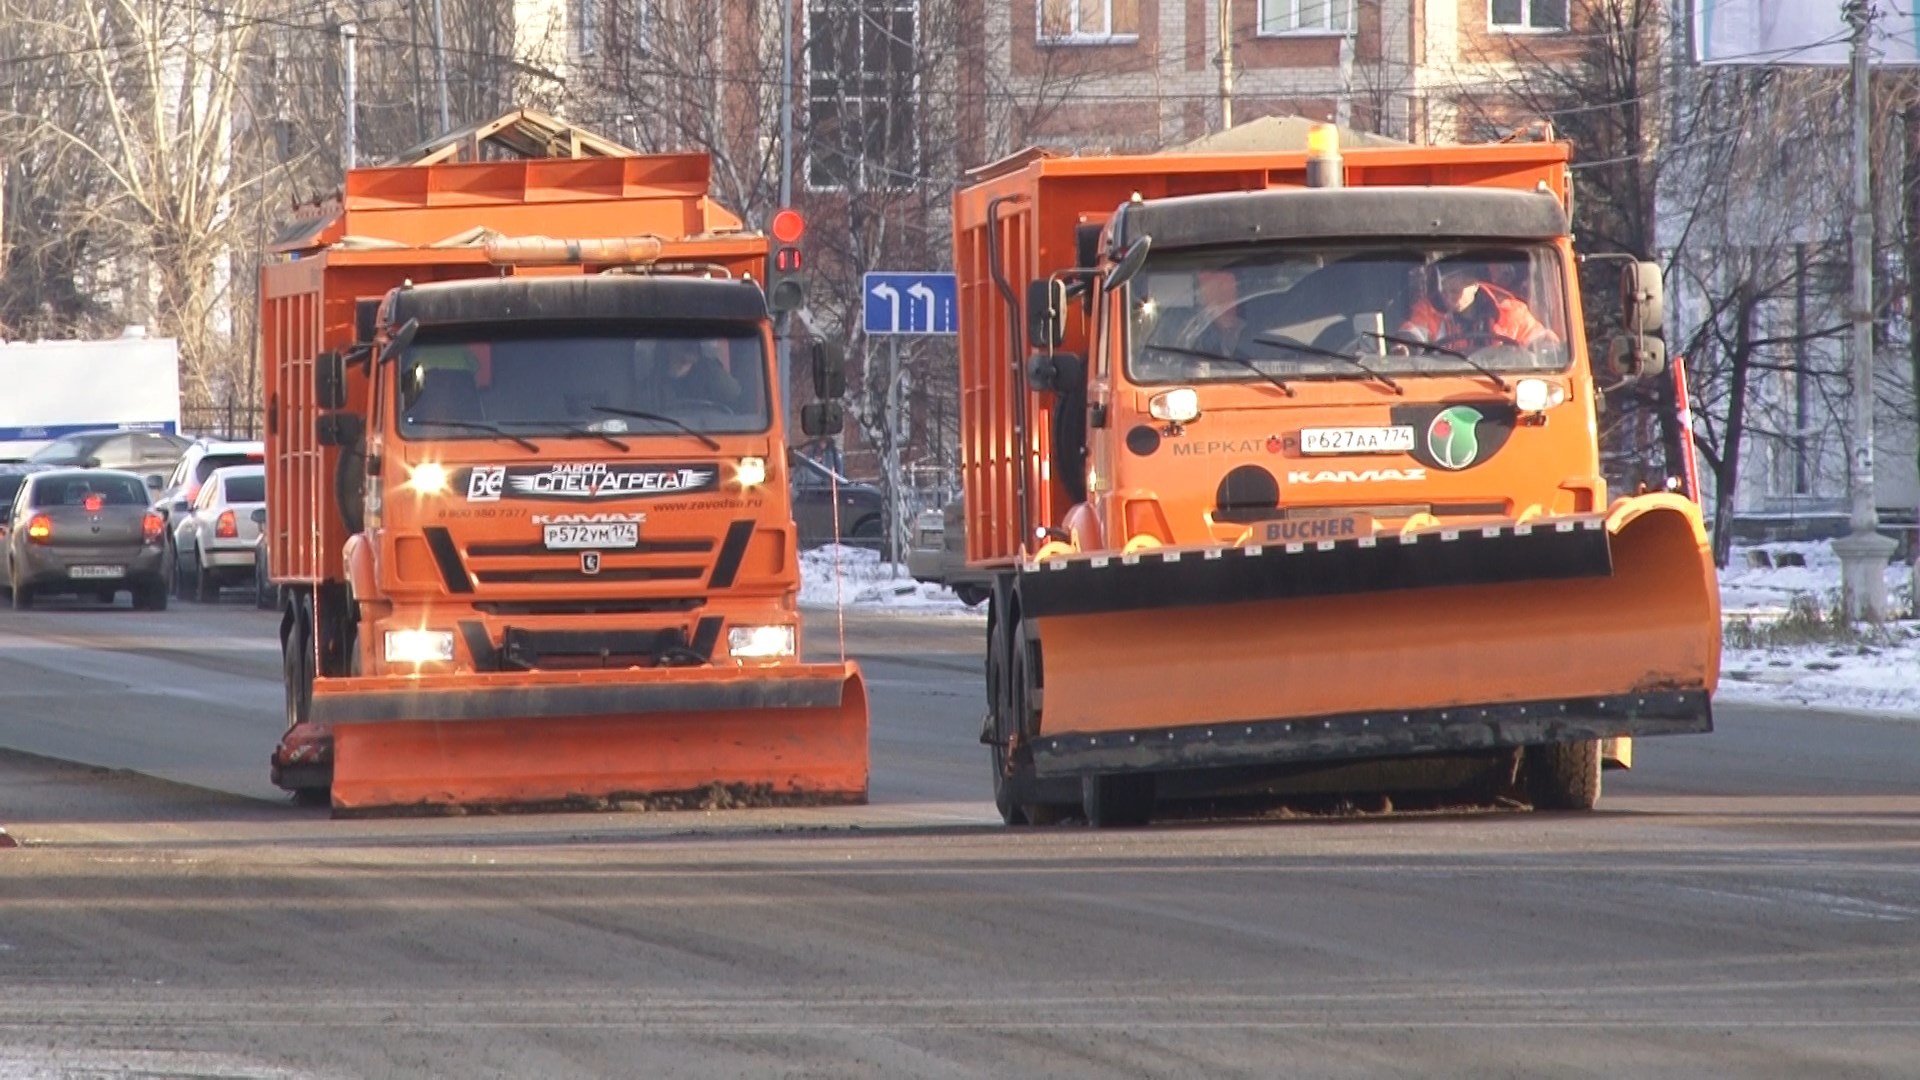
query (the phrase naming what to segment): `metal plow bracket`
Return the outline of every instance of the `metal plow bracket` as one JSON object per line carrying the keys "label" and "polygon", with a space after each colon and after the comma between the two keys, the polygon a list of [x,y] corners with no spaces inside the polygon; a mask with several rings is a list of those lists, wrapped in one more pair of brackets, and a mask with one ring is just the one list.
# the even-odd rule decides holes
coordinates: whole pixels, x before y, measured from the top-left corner
{"label": "metal plow bracket", "polygon": [[[1637,515],[1620,515],[1608,528],[1612,575],[1400,589],[1038,618],[1045,694],[1041,736],[1173,730],[1188,725],[1332,718],[1409,710],[1606,698],[1649,691],[1710,691],[1718,678],[1718,607],[1711,564],[1696,515],[1658,496]],[[1482,548],[1483,557],[1499,560],[1498,545]]]}
{"label": "metal plow bracket", "polygon": [[334,744],[333,805],[337,812],[427,812],[478,809],[602,808],[627,803],[661,807],[866,802],[869,775],[868,712],[863,680],[853,664],[784,670],[771,680],[758,673],[675,672],[669,687],[640,684],[483,686],[488,680],[467,678],[465,689],[446,686],[396,695],[387,680],[345,680],[337,687],[316,688],[315,710],[328,716]]}

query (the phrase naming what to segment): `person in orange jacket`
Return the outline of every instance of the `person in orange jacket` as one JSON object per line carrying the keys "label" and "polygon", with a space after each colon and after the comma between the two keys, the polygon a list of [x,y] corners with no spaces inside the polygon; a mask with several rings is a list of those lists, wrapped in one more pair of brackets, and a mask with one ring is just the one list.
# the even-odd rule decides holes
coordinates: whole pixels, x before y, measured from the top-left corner
{"label": "person in orange jacket", "polygon": [[1488,338],[1504,339],[1529,348],[1559,344],[1559,337],[1535,316],[1527,304],[1512,292],[1492,282],[1488,267],[1456,264],[1442,267],[1433,275],[1434,287],[1416,301],[1408,318],[1398,329],[1398,335],[1438,346],[1449,341],[1486,342]]}

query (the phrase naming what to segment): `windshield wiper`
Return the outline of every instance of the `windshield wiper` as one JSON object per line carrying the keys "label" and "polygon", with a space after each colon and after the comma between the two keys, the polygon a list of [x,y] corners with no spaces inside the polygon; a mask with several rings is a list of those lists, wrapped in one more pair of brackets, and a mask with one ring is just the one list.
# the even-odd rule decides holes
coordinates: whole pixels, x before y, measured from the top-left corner
{"label": "windshield wiper", "polygon": [[1269,382],[1289,397],[1295,396],[1296,392],[1286,383],[1278,377],[1261,369],[1251,360],[1247,358],[1210,351],[1157,343],[1146,343],[1143,348],[1210,360],[1231,362],[1238,364]]}
{"label": "windshield wiper", "polygon": [[447,427],[488,432],[510,440],[522,446],[531,452],[539,452],[539,446],[526,438],[512,433],[491,422],[448,419],[434,419],[432,420],[413,420],[408,422],[418,425]]}
{"label": "windshield wiper", "polygon": [[599,404],[591,404],[590,408],[597,412],[628,418],[667,423],[699,439],[712,450],[720,450],[721,446],[717,441],[679,420],[665,415],[644,411]]}
{"label": "windshield wiper", "polygon": [[628,444],[608,433],[590,427],[559,420],[519,420],[511,422],[529,425],[546,425],[558,427],[573,435],[600,438],[623,452],[629,452],[631,448]]}
{"label": "windshield wiper", "polygon": [[1364,332],[1363,336],[1372,337],[1385,342],[1422,350],[1447,356],[1462,361],[1477,372],[1490,378],[1501,391],[1509,389],[1507,383],[1501,375],[1479,363],[1466,354],[1446,347],[1412,338],[1373,332]]}
{"label": "windshield wiper", "polygon": [[1353,355],[1296,341],[1259,334],[1254,337],[1255,341],[1281,348],[1295,350],[1306,354],[1339,360],[1349,364],[1390,388],[1397,395],[1404,395],[1404,390],[1396,380],[1370,367]]}

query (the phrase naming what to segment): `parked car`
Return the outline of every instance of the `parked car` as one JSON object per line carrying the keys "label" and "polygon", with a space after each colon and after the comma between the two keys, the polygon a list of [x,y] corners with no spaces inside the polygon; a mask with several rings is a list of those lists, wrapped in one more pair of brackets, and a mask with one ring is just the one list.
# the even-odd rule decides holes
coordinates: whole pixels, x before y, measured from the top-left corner
{"label": "parked car", "polygon": [[257,544],[261,529],[253,511],[265,509],[265,466],[247,464],[217,468],[206,478],[183,520],[175,527],[173,577],[176,595],[203,603],[216,603],[221,587],[254,580]]}
{"label": "parked car", "polygon": [[29,461],[47,466],[114,469],[133,472],[145,477],[155,477],[163,481],[172,473],[193,441],[184,436],[154,431],[128,431],[116,429],[104,429],[74,434],[57,439],[30,456]]}
{"label": "parked car", "polygon": [[281,605],[278,589],[271,580],[268,547],[269,532],[266,528],[266,508],[262,507],[254,510],[251,516],[259,531],[254,548],[254,578],[256,607],[262,610],[275,610]]}
{"label": "parked car", "polygon": [[879,487],[849,480],[806,455],[790,450],[789,457],[793,509],[801,548],[818,547],[834,541],[834,495],[836,487],[839,498],[839,538],[842,542],[881,550],[884,545],[885,498]]}
{"label": "parked car", "polygon": [[265,463],[264,443],[257,441],[227,441],[202,438],[190,445],[156,498],[155,503],[167,516],[166,542],[168,567],[177,567],[181,558],[174,536],[208,477],[217,469],[231,465]]}
{"label": "parked car", "polygon": [[964,504],[956,498],[940,510],[923,510],[916,518],[911,548],[906,557],[907,573],[919,582],[946,585],[968,606],[976,606],[989,598],[991,591],[991,574],[968,570],[966,562],[965,523]]}
{"label": "parked car", "polygon": [[4,544],[11,521],[10,511],[16,495],[28,476],[34,473],[49,470],[51,466],[23,462],[15,463],[0,463],[0,544]]}
{"label": "parked car", "polygon": [[148,489],[140,476],[128,471],[55,469],[29,474],[12,503],[6,549],[7,581],[15,609],[29,609],[38,597],[52,594],[93,595],[110,604],[122,590],[131,592],[135,608],[157,610],[167,607],[167,591],[163,568],[164,517],[148,506]]}

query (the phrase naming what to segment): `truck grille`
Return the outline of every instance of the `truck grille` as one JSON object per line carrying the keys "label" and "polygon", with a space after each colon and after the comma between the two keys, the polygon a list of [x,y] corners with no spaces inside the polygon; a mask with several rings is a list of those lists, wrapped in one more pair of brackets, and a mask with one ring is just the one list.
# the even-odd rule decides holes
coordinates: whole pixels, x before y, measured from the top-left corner
{"label": "truck grille", "polygon": [[596,572],[588,573],[582,551],[553,551],[534,543],[476,543],[462,550],[447,528],[433,525],[422,531],[445,586],[452,594],[472,594],[477,586],[555,584],[589,587],[644,582],[678,583],[677,593],[684,598],[687,584],[705,581],[709,589],[731,587],[754,529],[752,520],[733,522],[719,543],[703,538],[644,540],[635,547],[599,551]]}

